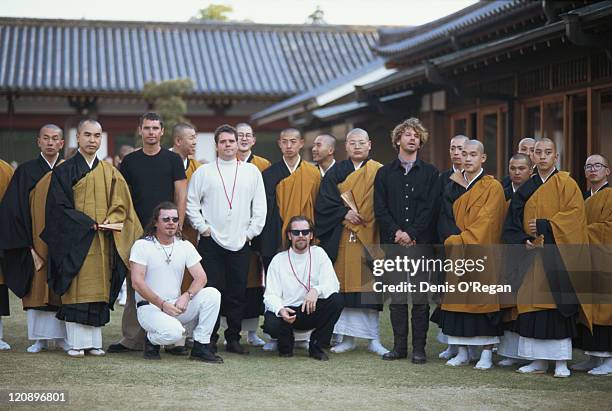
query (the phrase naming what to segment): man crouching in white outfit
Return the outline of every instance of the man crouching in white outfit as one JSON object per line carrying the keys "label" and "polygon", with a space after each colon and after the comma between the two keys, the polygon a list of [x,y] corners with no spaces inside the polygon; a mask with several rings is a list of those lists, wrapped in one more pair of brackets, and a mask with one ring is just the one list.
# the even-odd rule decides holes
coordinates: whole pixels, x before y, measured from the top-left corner
{"label": "man crouching in white outfit", "polygon": [[[182,239],[178,233],[178,208],[172,202],[163,202],[153,210],[153,217],[144,231],[143,238],[135,242],[132,248],[130,257],[132,285],[136,292],[135,297],[137,304],[137,317],[140,324],[145,331],[144,359],[160,360],[159,345],[171,345],[182,339],[185,333],[184,325],[190,323],[196,324],[193,333],[194,343],[191,353],[190,359],[213,363],[222,363],[223,359],[210,350],[210,337],[220,309],[220,292],[212,287],[205,288],[207,277],[200,263],[201,258],[194,246],[189,242]],[[193,278],[192,285],[181,295],[181,285],[186,267]]]}

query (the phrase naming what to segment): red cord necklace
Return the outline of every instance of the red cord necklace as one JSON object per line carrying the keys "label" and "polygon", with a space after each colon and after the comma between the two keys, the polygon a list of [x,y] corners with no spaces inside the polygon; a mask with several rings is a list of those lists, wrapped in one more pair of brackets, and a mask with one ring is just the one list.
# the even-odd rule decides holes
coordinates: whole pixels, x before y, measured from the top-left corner
{"label": "red cord necklace", "polygon": [[217,169],[222,182],[223,187],[225,195],[229,205],[229,209],[231,213],[232,207],[232,205],[234,197],[235,189],[237,178],[238,167],[240,162],[236,159],[236,168],[234,180],[232,189],[231,200],[228,195],[223,177],[220,170],[219,165],[218,157],[217,156],[216,163]]}
{"label": "red cord necklace", "polygon": [[[312,260],[310,247],[308,247],[309,258],[308,269],[308,285],[304,284],[298,277],[296,272],[292,264],[290,256],[290,250],[292,249],[287,250],[287,253],[290,266],[296,280],[305,288],[307,292],[309,292],[311,287],[310,286],[311,272],[312,264]],[[306,271],[305,269],[304,272]]]}

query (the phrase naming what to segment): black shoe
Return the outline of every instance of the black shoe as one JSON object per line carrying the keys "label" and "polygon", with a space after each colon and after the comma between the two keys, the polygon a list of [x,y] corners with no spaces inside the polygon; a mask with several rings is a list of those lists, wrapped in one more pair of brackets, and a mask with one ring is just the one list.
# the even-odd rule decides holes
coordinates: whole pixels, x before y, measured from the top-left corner
{"label": "black shoe", "polygon": [[161,357],[159,353],[160,346],[159,345],[155,345],[150,342],[146,336],[145,337],[144,346],[143,357],[148,360],[161,360]]}
{"label": "black shoe", "polygon": [[185,356],[189,354],[189,349],[185,346],[175,346],[170,348],[166,347],[165,347],[164,351],[169,354],[177,356]]}
{"label": "black shoe", "polygon": [[238,341],[228,341],[226,344],[226,351],[229,352],[238,354],[242,355],[246,355],[250,352],[242,346]]}
{"label": "black shoe", "polygon": [[190,359],[210,363],[223,363],[223,359],[219,356],[213,353],[211,350],[210,344],[202,344],[197,341],[194,341],[193,349],[191,351]]}
{"label": "black shoe", "polygon": [[294,353],[292,352],[283,353],[279,352],[279,357],[284,358],[290,358],[294,356]]}
{"label": "black shoe", "polygon": [[330,359],[329,358],[325,352],[318,345],[310,343],[309,348],[309,357],[313,358],[320,361],[327,361]]}
{"label": "black shoe", "polygon": [[427,362],[427,358],[424,350],[413,350],[411,362],[415,364],[423,364]]}
{"label": "black shoe", "polygon": [[391,361],[399,359],[403,359],[407,358],[407,353],[400,353],[394,350],[392,350],[382,356],[382,359],[387,361]]}
{"label": "black shoe", "polygon": [[114,344],[110,344],[107,350],[105,350],[109,353],[123,353],[131,351],[128,347],[126,347],[120,343],[116,343]]}

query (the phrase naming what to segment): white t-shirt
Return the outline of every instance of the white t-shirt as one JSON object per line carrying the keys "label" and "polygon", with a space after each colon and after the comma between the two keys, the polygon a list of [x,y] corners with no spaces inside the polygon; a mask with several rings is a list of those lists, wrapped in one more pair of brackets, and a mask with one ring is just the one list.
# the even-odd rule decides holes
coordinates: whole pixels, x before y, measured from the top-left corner
{"label": "white t-shirt", "polygon": [[[131,250],[130,261],[139,264],[146,266],[145,283],[158,295],[165,300],[178,298],[181,293],[181,286],[184,274],[185,268],[193,267],[197,262],[201,261],[201,257],[195,248],[190,242],[176,238],[173,245],[163,246],[156,240],[140,239],[135,242]],[[135,296],[136,302],[144,300],[136,291]],[[165,263],[169,255],[171,263]]]}

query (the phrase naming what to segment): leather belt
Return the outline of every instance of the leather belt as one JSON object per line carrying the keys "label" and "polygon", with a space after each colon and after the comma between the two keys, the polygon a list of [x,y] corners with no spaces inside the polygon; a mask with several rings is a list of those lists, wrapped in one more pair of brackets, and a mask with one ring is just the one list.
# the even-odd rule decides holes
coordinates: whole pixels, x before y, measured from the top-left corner
{"label": "leather belt", "polygon": [[136,304],[137,309],[138,308],[142,306],[148,305],[151,303],[148,301],[144,300],[139,302]]}

